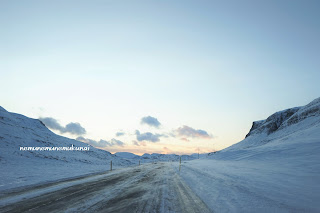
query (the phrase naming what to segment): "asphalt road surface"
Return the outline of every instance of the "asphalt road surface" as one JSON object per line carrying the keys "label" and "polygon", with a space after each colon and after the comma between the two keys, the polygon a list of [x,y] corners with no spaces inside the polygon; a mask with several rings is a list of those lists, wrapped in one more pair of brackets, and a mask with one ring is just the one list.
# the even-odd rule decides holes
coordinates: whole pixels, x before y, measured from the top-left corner
{"label": "asphalt road surface", "polygon": [[[170,163],[159,163],[155,164],[148,164],[135,167],[108,172],[105,174],[95,175],[95,177],[85,178],[80,182],[70,186],[62,187],[63,183],[59,182],[60,187],[52,191],[46,189],[54,187],[49,184],[14,192],[1,197],[2,203],[0,207],[0,212],[97,212],[123,212],[127,213],[142,212],[187,212],[202,213],[211,212],[203,201],[196,195],[191,190],[184,182],[173,168]],[[23,198],[13,201],[18,197]],[[40,190],[41,195],[37,194]],[[6,200],[11,201],[6,203]]]}

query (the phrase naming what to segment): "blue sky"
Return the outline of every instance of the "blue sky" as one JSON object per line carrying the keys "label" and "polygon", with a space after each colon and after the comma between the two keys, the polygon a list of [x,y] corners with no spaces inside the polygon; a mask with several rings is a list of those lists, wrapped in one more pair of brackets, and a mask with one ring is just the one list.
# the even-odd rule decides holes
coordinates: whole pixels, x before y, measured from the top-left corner
{"label": "blue sky", "polygon": [[[153,152],[162,152],[191,153],[199,147],[203,152],[226,147],[241,140],[249,130],[253,121],[264,119],[275,111],[306,104],[319,96],[320,62],[320,28],[319,1],[110,1],[0,1],[0,21],[1,25],[0,44],[0,62],[1,82],[0,87],[1,105],[8,110],[36,118],[49,117],[56,119],[63,127],[71,122],[78,123],[86,130],[85,138],[97,141],[121,140],[124,145],[103,147],[111,151],[131,151],[136,153]],[[178,129],[185,126],[206,131],[211,138],[189,137],[187,141],[176,135]],[[149,132],[155,135],[166,135],[157,142],[137,141],[136,129],[142,134]],[[162,124],[158,127],[141,124],[141,118],[151,116],[157,119]],[[79,136],[56,132],[63,135],[74,138]],[[126,133],[118,138],[115,134],[120,131]]]}

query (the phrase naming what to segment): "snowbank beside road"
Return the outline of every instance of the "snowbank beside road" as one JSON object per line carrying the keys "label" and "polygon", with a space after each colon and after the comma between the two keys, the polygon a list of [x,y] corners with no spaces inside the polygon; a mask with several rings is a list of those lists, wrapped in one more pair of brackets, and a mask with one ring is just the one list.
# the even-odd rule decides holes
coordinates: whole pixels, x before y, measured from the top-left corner
{"label": "snowbank beside road", "polygon": [[320,122],[320,97],[306,106],[282,111],[275,113],[265,120],[254,123],[250,132],[244,140],[219,152],[209,154],[208,159],[202,159],[182,163],[180,175],[207,205],[215,212],[320,212]]}
{"label": "snowbank beside road", "polygon": [[313,165],[296,162],[289,163],[278,161],[271,162],[241,161],[201,160],[196,160],[183,163],[181,168],[180,175],[188,184],[195,193],[215,212],[320,212],[320,206],[319,201],[320,199],[320,178],[320,165]]}

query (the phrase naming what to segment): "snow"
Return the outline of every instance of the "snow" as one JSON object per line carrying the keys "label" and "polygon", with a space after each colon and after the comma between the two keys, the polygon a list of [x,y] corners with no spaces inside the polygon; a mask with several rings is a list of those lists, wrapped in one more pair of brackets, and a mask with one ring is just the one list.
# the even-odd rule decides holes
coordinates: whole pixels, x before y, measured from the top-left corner
{"label": "snow", "polygon": [[[90,147],[90,151],[50,151],[19,151],[19,146],[78,146],[89,146],[81,142],[56,135],[46,128],[39,120],[8,112],[0,106],[0,171],[1,175],[0,184],[1,195],[14,188],[40,184],[72,177],[109,170],[109,164],[112,159],[116,168],[125,167],[136,165],[139,159],[142,163],[150,163],[160,161],[168,162],[161,165],[170,165],[174,170],[202,200],[213,212],[320,212],[320,104],[320,97],[305,106],[293,108],[274,113],[266,119],[254,122],[250,131],[245,139],[223,150],[205,155],[200,155],[200,160],[196,154],[182,156],[183,164],[179,165],[179,155],[171,154],[167,155],[154,153],[138,156],[131,153],[117,153],[113,155],[106,151]],[[126,178],[120,187],[115,189],[121,198],[122,191],[131,191],[133,185],[155,176],[150,176],[148,172],[140,174],[136,172],[140,170],[132,167],[119,169],[115,171],[132,178],[128,182]],[[102,179],[107,178],[108,174],[91,176],[82,180],[69,181],[39,190],[29,196],[34,196],[84,181],[89,182],[98,178]],[[159,181],[155,178],[155,182],[148,183],[150,194],[157,193],[162,186],[155,191],[151,188]],[[104,197],[112,197],[111,188],[102,192]],[[157,171],[156,164],[145,164],[146,168]],[[102,196],[97,195],[93,201],[92,205],[101,200]],[[165,188],[166,199],[170,199],[169,188]],[[3,203],[16,202],[9,199],[0,201]],[[175,175],[167,173],[167,179]],[[28,194],[27,197],[14,197],[20,199],[28,198]],[[90,202],[84,204],[91,208]],[[142,188],[134,187],[138,192]],[[158,198],[156,198],[153,202],[158,202]]]}
{"label": "snow", "polygon": [[141,161],[141,163],[161,162],[163,162],[179,161],[180,159],[181,156],[181,159],[186,161],[191,160],[197,159],[195,158],[197,157],[190,155],[185,155],[167,154],[160,154],[156,153],[150,154],[146,153],[141,156],[136,157],[133,159],[137,159]]}
{"label": "snow", "polygon": [[[215,212],[320,212],[320,154],[320,99],[317,99],[306,106],[300,108],[293,114],[280,122],[277,130],[271,133],[267,131],[261,131],[250,135],[242,141],[234,145],[216,153],[209,154],[208,159],[202,159],[182,163],[180,175],[188,184],[197,195]],[[274,119],[278,121],[282,114],[288,111],[282,111],[275,114]],[[296,117],[299,118],[297,122],[287,122]],[[263,120],[257,128],[262,126]],[[175,163],[176,170],[179,164]]]}
{"label": "snow", "polygon": [[202,213],[211,212],[205,204],[192,191],[181,179],[171,167],[169,162],[162,163],[149,164],[133,167],[120,169],[100,175],[90,177],[79,180],[65,181],[52,185],[44,185],[37,189],[29,189],[4,198],[0,199],[0,211],[3,212],[63,212],[200,212]]}
{"label": "snow", "polygon": [[[19,114],[7,112],[4,108],[0,107],[0,171],[1,175],[0,184],[0,195],[15,188],[52,182],[72,177],[86,175],[99,172],[108,171],[110,168],[110,162],[112,159],[113,169],[137,165],[141,160],[141,163],[148,163],[162,161],[179,161],[179,155],[150,154],[146,154],[142,156],[138,156],[131,153],[117,153],[113,155],[109,152],[95,148],[85,143],[57,135],[50,131],[40,120],[27,117]],[[73,145],[76,147],[90,147],[90,151],[20,151],[20,147],[69,147]],[[182,156],[182,160],[190,160],[195,158],[189,156]]]}
{"label": "snow", "polygon": [[130,161],[113,155],[109,152],[95,148],[91,146],[89,151],[20,151],[20,147],[68,147],[72,146],[79,147],[87,147],[90,145],[75,140],[56,135],[47,128],[41,121],[18,114],[8,112],[0,106],[0,171],[1,175],[0,184],[0,191],[3,192],[13,188],[53,181],[70,177],[88,174],[98,172],[110,170],[110,161],[113,160],[113,168],[118,168],[133,165]]}
{"label": "snow", "polygon": [[[244,161],[199,160],[183,163],[181,168],[180,175],[197,195],[215,212],[319,212],[320,207],[318,202],[320,198],[319,191],[319,173],[314,171],[319,171],[319,166],[313,166],[306,162],[292,163],[286,163],[286,161],[262,162],[257,162],[252,160]],[[299,167],[306,165],[308,168],[299,169]]]}
{"label": "snow", "polygon": [[115,155],[123,158],[130,159],[132,159],[139,156],[129,152],[118,152],[116,153],[115,154]]}
{"label": "snow", "polygon": [[[181,159],[186,161],[191,160],[198,158],[198,154],[186,155],[166,154],[153,153],[151,154],[146,153],[141,156],[128,152],[118,152],[114,154],[125,159],[129,159],[130,160],[134,163],[138,163],[140,161],[141,164],[144,163],[164,162],[179,161],[181,156]],[[207,154],[201,154],[200,156],[202,157],[206,155]]]}
{"label": "snow", "polygon": [[33,189],[33,187],[25,188],[27,192],[25,193],[20,193],[16,196],[8,196],[0,200],[0,206],[9,204],[30,198],[35,197],[51,192],[58,191],[58,190],[72,186],[83,184],[107,178],[113,175],[124,173],[131,170],[132,166],[127,168],[120,168],[114,171],[110,172],[105,172],[102,174],[91,174],[87,176],[71,177],[73,178],[61,179],[60,181],[56,181],[52,183],[52,185],[47,182],[47,184],[43,185],[38,188]]}

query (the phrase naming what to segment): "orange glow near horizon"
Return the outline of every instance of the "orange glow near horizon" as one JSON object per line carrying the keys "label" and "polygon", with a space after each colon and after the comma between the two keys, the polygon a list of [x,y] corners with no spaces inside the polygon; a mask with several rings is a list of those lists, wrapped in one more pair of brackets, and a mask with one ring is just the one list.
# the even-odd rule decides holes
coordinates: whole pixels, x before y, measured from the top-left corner
{"label": "orange glow near horizon", "polygon": [[[150,154],[154,153],[163,154],[170,154],[185,155],[189,155],[194,153],[198,153],[198,148],[192,147],[184,147],[172,145],[173,146],[168,146],[161,144],[156,144],[158,145],[151,144],[153,145],[149,145],[141,147],[134,146],[118,147],[107,147],[102,149],[105,150],[113,154],[117,152],[129,152],[140,156],[146,153]],[[207,153],[215,151],[217,151],[212,148],[210,149],[208,148],[200,147],[200,153]]]}

